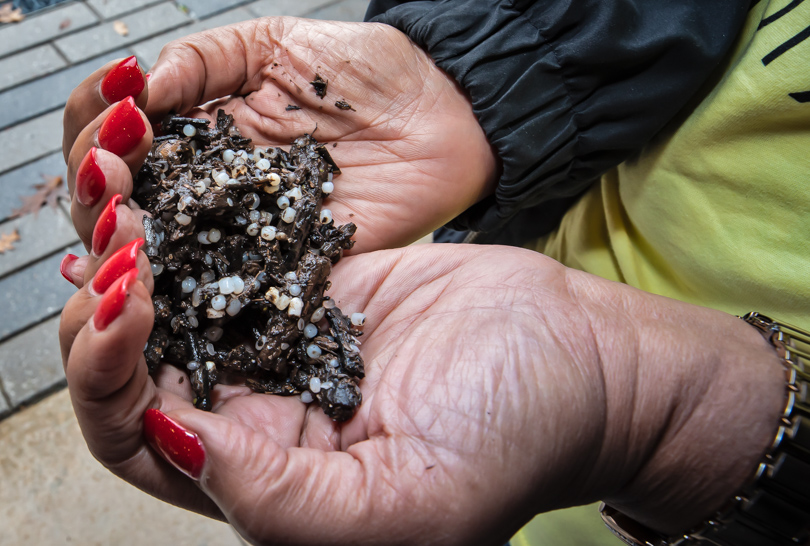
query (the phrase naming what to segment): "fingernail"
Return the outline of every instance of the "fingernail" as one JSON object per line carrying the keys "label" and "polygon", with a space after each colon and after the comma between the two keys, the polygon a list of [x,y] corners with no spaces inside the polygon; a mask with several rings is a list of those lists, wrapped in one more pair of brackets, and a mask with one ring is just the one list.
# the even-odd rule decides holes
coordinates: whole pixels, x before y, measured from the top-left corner
{"label": "fingernail", "polygon": [[102,124],[99,130],[98,138],[100,146],[104,149],[120,156],[124,155],[135,147],[146,132],[147,128],[138,110],[132,97],[127,97],[116,105]]}
{"label": "fingernail", "polygon": [[139,249],[144,243],[143,238],[138,238],[120,249],[107,260],[98,271],[95,276],[92,285],[94,291],[98,294],[104,293],[116,280],[135,267],[137,260]]}
{"label": "fingernail", "polygon": [[150,72],[145,75],[146,81],[149,82],[152,76],[152,73]]}
{"label": "fingernail", "polygon": [[112,285],[108,291],[104,293],[99,304],[94,313],[94,326],[97,331],[102,331],[106,329],[112,321],[119,316],[125,304],[129,289],[132,284],[136,279],[139,271],[137,268],[133,268],[116,281]]}
{"label": "fingernail", "polygon": [[83,205],[87,207],[93,206],[98,200],[104,192],[106,185],[106,178],[103,172],[98,165],[96,156],[97,148],[93,146],[84,157],[78,169],[76,177],[76,190],[77,200]]}
{"label": "fingernail", "polygon": [[137,97],[143,90],[145,86],[144,78],[135,56],[130,56],[112,69],[108,73],[102,81],[101,86],[101,92],[105,99],[111,104],[122,100],[127,97]]}
{"label": "fingernail", "polygon": [[60,272],[64,278],[74,285],[72,278],[68,275],[68,270],[73,262],[79,257],[72,254],[67,254],[63,259],[60,264]]}
{"label": "fingernail", "polygon": [[118,194],[112,197],[101,213],[94,228],[92,239],[92,251],[96,256],[100,256],[106,248],[115,230],[117,219],[116,208],[122,199],[122,195]]}
{"label": "fingernail", "polygon": [[157,409],[148,409],[145,413],[143,421],[144,429],[144,434],[150,445],[159,452],[161,456],[186,475],[195,480],[199,479],[202,472],[205,460],[205,450],[199,438],[196,434],[186,430],[176,422]]}

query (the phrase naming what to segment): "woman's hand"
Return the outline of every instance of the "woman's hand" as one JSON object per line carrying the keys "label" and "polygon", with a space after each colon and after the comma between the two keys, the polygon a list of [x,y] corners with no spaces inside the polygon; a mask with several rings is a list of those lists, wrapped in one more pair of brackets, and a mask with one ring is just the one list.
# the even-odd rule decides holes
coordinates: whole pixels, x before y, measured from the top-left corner
{"label": "woman's hand", "polygon": [[102,296],[94,294],[91,281],[65,307],[61,335],[69,388],[86,441],[96,457],[118,475],[151,494],[196,511],[227,519],[252,542],[290,544],[501,544],[535,513],[605,497],[661,530],[682,530],[720,506],[749,475],[772,437],[785,389],[778,359],[754,329],[728,315],[661,298],[568,269],[537,253],[499,247],[428,245],[347,257],[333,271],[334,297],[345,312],[363,311],[368,316],[361,349],[368,375],[361,385],[364,401],[354,419],[342,425],[329,421],[319,408],[288,398],[253,393],[245,387],[215,386],[213,413],[195,410],[185,373],[168,366],[150,378],[141,352],[153,323],[147,277],[121,278]]}
{"label": "woman's hand", "polygon": [[[166,46],[154,67],[146,90],[138,78],[107,78],[116,63],[100,68],[73,92],[66,108],[64,147],[71,191],[76,187],[76,172],[92,146],[101,148],[94,159],[103,169],[115,162],[111,155],[121,156],[130,172],[135,174],[148,151],[152,136],[149,128],[124,152],[112,150],[97,135],[115,97],[108,89],[135,90],[135,103],[154,123],[170,112],[214,118],[219,107],[234,115],[236,125],[259,146],[275,145],[288,146],[295,137],[311,132],[319,141],[336,144],[328,149],[344,174],[338,177],[329,203],[337,224],[352,222],[358,225],[355,253],[404,245],[432,231],[493,191],[497,163],[467,99],[456,83],[437,68],[428,56],[397,29],[381,24],[322,22],[289,18],[265,18],[189,36]],[[92,231],[101,209],[113,195],[122,194],[125,202],[131,190],[131,176],[109,177],[105,189],[95,182],[97,199],[74,200],[73,212],[78,231],[89,250],[92,245]],[[318,98],[311,83],[317,74],[328,82],[325,98]],[[343,100],[353,108],[345,111],[334,104]],[[120,79],[118,87],[103,83]]]}

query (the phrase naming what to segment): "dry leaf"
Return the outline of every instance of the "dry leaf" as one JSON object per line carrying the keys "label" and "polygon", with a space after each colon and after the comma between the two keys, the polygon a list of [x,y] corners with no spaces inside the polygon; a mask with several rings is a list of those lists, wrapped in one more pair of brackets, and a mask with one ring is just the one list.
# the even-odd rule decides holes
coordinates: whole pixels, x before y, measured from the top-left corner
{"label": "dry leaf", "polygon": [[71,19],[67,18],[60,22],[59,26],[59,30],[64,30],[70,27],[72,23]]}
{"label": "dry leaf", "polygon": [[113,28],[120,36],[126,36],[130,33],[128,27],[123,21],[117,20],[113,22]]}
{"label": "dry leaf", "polygon": [[63,180],[61,176],[42,176],[46,183],[33,185],[37,193],[23,199],[23,206],[12,211],[11,218],[15,218],[32,213],[37,214],[40,208],[46,205],[56,208],[58,204],[57,202],[60,197],[70,201],[69,195],[63,184]]}
{"label": "dry leaf", "polygon": [[22,21],[25,17],[22,13],[21,7],[14,9],[12,3],[7,3],[0,6],[0,23],[11,23],[18,22]]}
{"label": "dry leaf", "polygon": [[8,234],[4,234],[0,233],[0,255],[8,251],[14,250],[14,246],[13,243],[20,240],[19,232],[16,228],[12,233]]}

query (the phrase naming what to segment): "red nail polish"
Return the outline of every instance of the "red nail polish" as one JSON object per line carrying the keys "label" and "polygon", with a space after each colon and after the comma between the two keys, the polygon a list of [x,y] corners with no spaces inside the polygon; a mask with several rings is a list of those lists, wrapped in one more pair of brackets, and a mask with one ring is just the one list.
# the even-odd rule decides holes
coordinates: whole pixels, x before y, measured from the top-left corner
{"label": "red nail polish", "polygon": [[138,110],[132,97],[127,97],[116,105],[102,124],[99,130],[98,137],[99,143],[102,148],[119,156],[123,156],[134,148],[146,132],[147,128]]}
{"label": "red nail polish", "polygon": [[147,73],[145,76],[147,83],[151,80],[152,74],[153,73]]}
{"label": "red nail polish", "polygon": [[96,274],[93,280],[92,286],[96,293],[100,294],[105,292],[113,283],[127,272],[135,267],[137,260],[139,249],[144,243],[143,238],[138,238],[120,249],[107,260],[101,267]]}
{"label": "red nail polish", "polygon": [[145,437],[154,448],[169,462],[179,470],[191,478],[197,480],[202,472],[205,460],[205,450],[199,438],[195,433],[188,431],[176,422],[157,409],[149,409],[145,412],[143,421]]}
{"label": "red nail polish", "polygon": [[130,56],[109,71],[102,81],[101,86],[101,92],[105,99],[111,104],[122,100],[127,97],[137,97],[143,90],[145,86],[144,78],[135,56]]}
{"label": "red nail polish", "polygon": [[93,146],[84,157],[78,169],[76,176],[76,190],[77,200],[82,204],[87,207],[93,206],[98,200],[104,192],[106,185],[106,178],[103,172],[98,165],[96,156],[97,148]]}
{"label": "red nail polish", "polygon": [[72,278],[68,274],[68,269],[73,262],[79,257],[72,254],[67,254],[63,259],[60,264],[60,272],[62,276],[72,284],[74,284]]}
{"label": "red nail polish", "polygon": [[94,228],[92,239],[92,251],[96,256],[100,256],[106,248],[115,230],[117,219],[116,208],[122,199],[122,195],[118,194],[112,197],[101,213]]}
{"label": "red nail polish", "polygon": [[139,271],[137,268],[133,268],[111,285],[109,290],[104,293],[99,304],[94,313],[94,325],[97,331],[102,331],[106,329],[112,321],[119,316],[125,304],[129,289],[132,284],[136,279]]}

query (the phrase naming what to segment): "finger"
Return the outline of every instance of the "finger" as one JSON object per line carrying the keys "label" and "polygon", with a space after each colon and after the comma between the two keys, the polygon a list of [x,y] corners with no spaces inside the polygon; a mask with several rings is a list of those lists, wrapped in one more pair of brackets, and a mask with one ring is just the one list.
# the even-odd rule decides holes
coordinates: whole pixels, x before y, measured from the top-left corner
{"label": "finger", "polygon": [[137,105],[142,109],[148,102],[148,90],[145,77],[134,56],[121,60],[111,61],[86,78],[71,94],[66,104],[63,122],[63,152],[66,162],[77,137],[87,125],[111,105],[124,99],[129,96],[134,97]]}
{"label": "finger", "polygon": [[[259,88],[261,81],[258,73],[263,64],[255,53],[260,50],[265,55],[274,44],[265,37],[266,44],[261,44],[256,38],[256,22],[247,22],[206,31],[177,40],[166,45],[151,70],[150,86],[152,90],[151,97],[145,110],[152,120],[159,121],[170,112],[185,113],[196,106],[212,100],[234,94],[243,94]],[[280,29],[277,23],[270,23],[276,28]],[[266,55],[261,61],[268,62]]]}
{"label": "finger", "polygon": [[220,415],[184,410],[164,414],[153,410],[145,415],[145,434],[156,451],[187,475],[199,481],[201,488],[214,500],[230,522],[250,541],[256,543],[307,544],[352,543],[354,535],[377,536],[377,542],[385,542],[382,536],[390,530],[373,529],[369,516],[372,510],[383,513],[393,507],[393,490],[388,487],[394,480],[383,479],[384,470],[374,455],[371,443],[354,453],[328,452],[305,448],[284,449],[262,433]]}
{"label": "finger", "polygon": [[[105,293],[112,284],[133,268],[139,268],[142,272],[142,281],[151,294],[154,288],[154,279],[151,272],[151,266],[148,258],[141,248],[145,241],[141,238],[132,238],[116,233],[108,248],[98,260],[91,258],[85,271],[85,282],[90,293],[96,295]],[[115,246],[119,241],[123,243],[119,248]]]}
{"label": "finger", "polygon": [[84,272],[90,256],[83,256],[79,257],[72,254],[67,254],[65,256],[60,264],[60,272],[65,279],[79,289],[83,287],[84,283]]}
{"label": "finger", "polygon": [[132,193],[133,181],[129,165],[116,155],[99,148],[91,147],[82,160],[75,178],[75,190],[72,195],[71,206],[71,215],[75,229],[88,251],[97,256],[103,252],[116,225],[115,207],[112,203],[127,203]]}

